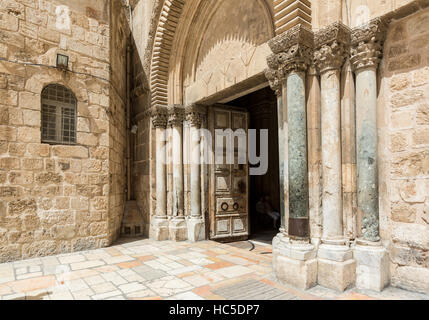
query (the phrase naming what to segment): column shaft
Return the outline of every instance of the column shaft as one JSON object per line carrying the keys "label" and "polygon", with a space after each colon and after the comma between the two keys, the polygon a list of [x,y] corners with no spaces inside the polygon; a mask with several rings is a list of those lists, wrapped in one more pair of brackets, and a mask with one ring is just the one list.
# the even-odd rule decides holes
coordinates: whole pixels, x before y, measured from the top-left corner
{"label": "column shaft", "polygon": [[156,130],[156,193],[156,217],[158,218],[167,219],[167,208],[166,185],[166,132],[165,128],[157,127]]}
{"label": "column shaft", "polygon": [[363,217],[362,226],[362,235],[364,240],[376,242],[380,240],[379,235],[379,218],[377,156],[377,98],[376,66],[368,68],[356,70],[356,117],[357,151],[358,191],[358,209]]}
{"label": "column shaft", "polygon": [[305,72],[291,72],[287,78],[287,111],[288,133],[288,169],[289,191],[289,236],[299,238],[309,238],[308,207],[308,173],[307,150],[307,126],[305,90]]}
{"label": "column shaft", "polygon": [[323,189],[322,201],[323,207],[323,240],[344,240],[343,223],[342,200],[342,184],[341,143],[341,114],[340,91],[340,69],[324,71],[321,76],[321,125],[322,159]]}
{"label": "column shaft", "polygon": [[191,217],[200,219],[201,215],[201,175],[200,164],[201,156],[200,141],[199,128],[195,125],[191,123],[191,181],[190,185],[191,193]]}
{"label": "column shaft", "polygon": [[173,214],[174,218],[184,219],[184,191],[183,168],[183,143],[182,145],[183,137],[183,130],[182,123],[178,125],[173,126],[173,143],[172,147],[173,169]]}
{"label": "column shaft", "polygon": [[285,193],[287,189],[285,183],[285,169],[287,168],[286,157],[286,134],[284,126],[285,126],[285,119],[283,97],[282,95],[279,95],[277,99],[278,103],[277,107],[278,119],[278,132],[279,154],[279,171],[280,193],[280,207],[281,223],[281,227],[280,231],[284,233],[288,233],[285,216],[286,214]]}

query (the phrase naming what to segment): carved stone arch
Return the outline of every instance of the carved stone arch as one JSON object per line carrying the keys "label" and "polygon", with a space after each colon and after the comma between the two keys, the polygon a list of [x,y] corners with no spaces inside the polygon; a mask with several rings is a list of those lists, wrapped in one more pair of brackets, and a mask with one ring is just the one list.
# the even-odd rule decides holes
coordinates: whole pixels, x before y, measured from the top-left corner
{"label": "carved stone arch", "polygon": [[[198,39],[194,39],[200,48],[203,40],[203,36],[210,21],[210,16],[215,14],[210,8],[214,6],[219,6],[227,2],[234,3],[235,7],[244,7],[241,2],[228,0],[221,1],[181,0],[171,0],[165,2],[161,11],[160,18],[156,33],[152,57],[151,74],[150,80],[151,86],[151,105],[155,106],[159,105],[164,106],[175,103],[183,103],[182,93],[183,69],[183,57],[188,51],[188,36],[192,30],[192,25],[199,21],[205,23],[202,28],[198,29]],[[246,0],[246,2],[253,2],[261,6],[262,20],[266,22],[270,25],[270,34],[265,41],[274,36],[274,13],[272,0]],[[198,49],[192,53],[198,55]]]}

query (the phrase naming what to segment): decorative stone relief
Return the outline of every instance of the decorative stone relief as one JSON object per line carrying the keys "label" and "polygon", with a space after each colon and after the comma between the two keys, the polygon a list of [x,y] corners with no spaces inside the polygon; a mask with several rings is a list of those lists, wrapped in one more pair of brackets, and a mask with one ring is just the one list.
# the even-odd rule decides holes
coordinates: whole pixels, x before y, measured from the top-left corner
{"label": "decorative stone relief", "polygon": [[350,44],[350,29],[342,23],[337,22],[317,32],[314,39],[316,48],[314,56],[316,66],[320,73],[330,70],[341,68],[348,54],[348,48]]}
{"label": "decorative stone relief", "polygon": [[381,17],[373,20],[364,26],[353,29],[351,35],[351,62],[354,70],[367,67],[377,67],[382,56],[383,46],[387,30],[387,24]]}
{"label": "decorative stone relief", "polygon": [[168,110],[168,125],[172,127],[181,127],[185,118],[185,109],[180,105],[172,105]]}
{"label": "decorative stone relief", "polygon": [[301,25],[297,25],[288,31],[270,40],[268,44],[273,52],[274,53],[267,58],[268,69],[265,70],[265,74],[270,83],[271,88],[275,91],[277,95],[281,95],[281,81],[290,73],[296,71],[306,71],[308,67],[312,63],[314,42],[314,37],[313,32],[307,29]]}
{"label": "decorative stone relief", "polygon": [[207,111],[206,110],[204,106],[196,105],[192,105],[186,108],[186,120],[189,121],[190,125],[199,128],[205,121]]}
{"label": "decorative stone relief", "polygon": [[151,108],[150,114],[152,119],[153,127],[156,128],[164,128],[167,126],[168,120],[168,109],[165,107],[156,107],[152,109]]}

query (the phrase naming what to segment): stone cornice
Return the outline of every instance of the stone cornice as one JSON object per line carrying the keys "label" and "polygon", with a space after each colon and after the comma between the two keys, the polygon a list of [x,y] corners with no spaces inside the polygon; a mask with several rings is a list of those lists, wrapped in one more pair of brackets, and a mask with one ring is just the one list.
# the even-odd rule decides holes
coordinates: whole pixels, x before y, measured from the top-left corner
{"label": "stone cornice", "polygon": [[200,105],[194,104],[189,106],[185,108],[186,120],[189,122],[191,126],[194,126],[199,128],[204,122],[207,114],[207,110],[206,107]]}
{"label": "stone cornice", "polygon": [[362,68],[373,67],[377,67],[381,59],[383,52],[383,46],[386,36],[388,23],[383,18],[377,18],[372,20],[367,24],[353,29],[351,35],[351,60],[352,66],[355,71]]}
{"label": "stone cornice", "polygon": [[265,72],[265,76],[269,81],[271,87],[277,95],[281,95],[281,87],[283,79],[291,72],[305,72],[312,61],[313,56],[314,38],[314,33],[301,25],[297,25],[286,32],[270,40],[269,45],[273,53],[267,59],[268,68]]}
{"label": "stone cornice", "polygon": [[168,125],[172,127],[179,127],[183,125],[183,122],[185,118],[185,110],[183,106],[181,105],[173,105],[168,108]]}
{"label": "stone cornice", "polygon": [[154,129],[155,128],[165,128],[167,127],[168,119],[168,108],[159,106],[158,106],[151,108],[149,111],[152,121]]}
{"label": "stone cornice", "polygon": [[315,55],[314,53],[315,64],[320,73],[341,68],[347,56],[349,51],[351,30],[346,26],[340,22],[337,22],[321,30],[315,34]]}

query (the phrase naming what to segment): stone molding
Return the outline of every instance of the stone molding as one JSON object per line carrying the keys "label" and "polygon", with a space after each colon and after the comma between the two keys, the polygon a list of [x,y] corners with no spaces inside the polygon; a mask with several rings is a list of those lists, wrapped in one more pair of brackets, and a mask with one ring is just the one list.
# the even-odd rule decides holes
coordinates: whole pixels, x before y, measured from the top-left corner
{"label": "stone molding", "polygon": [[205,122],[206,114],[207,116],[207,111],[205,107],[203,106],[194,104],[186,108],[186,119],[190,124],[192,126],[199,128]]}
{"label": "stone molding", "polygon": [[383,55],[383,47],[387,32],[387,22],[382,18],[378,18],[371,20],[368,24],[353,29],[351,33],[351,57],[350,59],[354,72],[362,68],[373,67],[377,68]]}
{"label": "stone molding", "polygon": [[292,72],[305,72],[311,64],[313,59],[314,37],[314,33],[301,25],[297,25],[288,31],[283,33],[272,39],[268,43],[273,53],[267,59],[268,69],[265,70],[266,77],[269,81],[271,88],[275,91],[277,95],[281,95],[281,89],[282,81]]}
{"label": "stone molding", "polygon": [[154,107],[150,109],[150,114],[152,121],[153,127],[156,128],[166,128],[168,123],[168,110],[166,107],[162,107],[158,106],[159,107]]}
{"label": "stone molding", "polygon": [[180,105],[173,105],[168,108],[168,126],[175,127],[181,127],[185,118],[185,109]]}
{"label": "stone molding", "polygon": [[315,34],[315,52],[314,56],[316,68],[317,68],[320,74],[330,70],[340,70],[349,54],[351,30],[346,26],[340,22],[337,22],[321,30]]}

